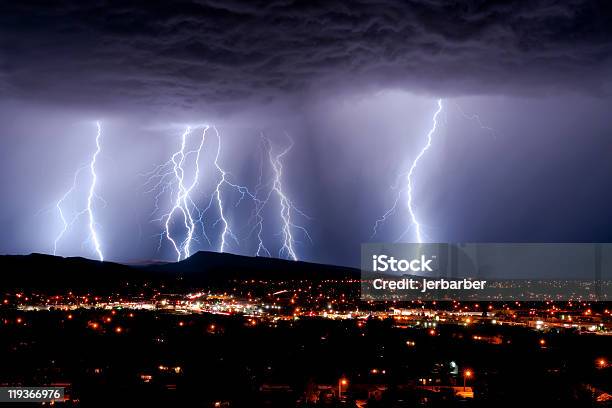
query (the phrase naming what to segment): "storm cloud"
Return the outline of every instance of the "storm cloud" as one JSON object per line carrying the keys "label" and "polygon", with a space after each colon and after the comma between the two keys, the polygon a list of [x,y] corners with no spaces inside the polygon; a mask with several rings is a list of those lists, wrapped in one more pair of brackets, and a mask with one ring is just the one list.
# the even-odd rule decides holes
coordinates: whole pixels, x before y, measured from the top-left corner
{"label": "storm cloud", "polygon": [[4,2],[0,9],[0,91],[7,97],[57,104],[123,106],[127,105],[184,110],[218,109],[288,99],[295,101],[331,92],[391,88],[444,96],[507,93],[548,93],[568,90],[608,95],[610,88],[612,37],[612,4],[604,1],[553,1],[451,2],[427,0],[409,2],[374,0],[344,2],[280,0],[276,1],[205,0],[168,2],[124,1]]}
{"label": "storm cloud", "polygon": [[[96,191],[104,200],[95,209],[106,260],[177,259],[169,242],[160,241],[161,225],[154,210],[172,208],[171,193],[160,200],[146,188],[146,175],[181,149],[181,136],[189,124],[194,131],[188,143],[196,143],[204,123],[217,125],[224,141],[219,161],[234,181],[254,189],[271,180],[270,166],[262,158],[261,133],[269,137],[277,151],[295,142],[283,161],[283,189],[305,216],[292,221],[307,228],[312,241],[295,229],[296,249],[300,259],[333,264],[359,265],[361,243],[415,239],[403,196],[396,210],[373,236],[373,225],[397,201],[397,186],[423,145],[439,97],[444,105],[431,147],[420,162],[414,181],[414,207],[427,242],[612,242],[612,192],[610,185],[612,140],[612,4],[608,1],[397,1],[385,0],[339,1],[236,1],[66,0],[62,1],[5,1],[0,3],[0,239],[0,253],[51,252],[62,225],[56,204],[71,186],[75,171],[88,162],[95,148],[96,121],[101,122],[102,136]],[[246,200],[237,201],[228,188],[225,212],[238,239],[229,243],[227,251],[252,256],[258,248],[252,222],[253,205]],[[220,175],[213,164],[215,138],[207,138],[198,187],[192,198],[205,209]],[[85,223],[68,230],[56,253],[94,257]],[[282,229],[276,200],[267,209],[262,237],[273,256],[283,256],[278,247]],[[202,234],[192,250],[220,250],[218,214],[212,210],[205,218],[209,240]],[[77,191],[65,204],[66,212],[80,211],[89,176],[83,172]],[[184,232],[177,222],[177,237]]]}

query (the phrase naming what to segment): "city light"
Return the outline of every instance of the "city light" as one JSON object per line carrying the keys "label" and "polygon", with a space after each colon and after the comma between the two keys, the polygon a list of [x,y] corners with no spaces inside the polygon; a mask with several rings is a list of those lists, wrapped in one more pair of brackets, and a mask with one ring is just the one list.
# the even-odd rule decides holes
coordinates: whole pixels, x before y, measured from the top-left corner
{"label": "city light", "polygon": [[466,383],[467,379],[472,377],[473,376],[473,372],[469,369],[466,369],[464,372],[464,381],[463,385],[464,393],[466,390]]}

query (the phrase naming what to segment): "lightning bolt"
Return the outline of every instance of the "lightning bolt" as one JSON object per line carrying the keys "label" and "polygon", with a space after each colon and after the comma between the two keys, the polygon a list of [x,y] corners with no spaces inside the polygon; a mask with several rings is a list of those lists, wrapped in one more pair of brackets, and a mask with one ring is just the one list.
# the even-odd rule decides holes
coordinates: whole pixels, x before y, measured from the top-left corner
{"label": "lightning bolt", "polygon": [[[406,193],[408,197],[407,204],[410,219],[415,231],[415,238],[418,243],[422,243],[423,239],[421,231],[421,227],[413,207],[413,177],[419,162],[432,145],[432,138],[437,128],[438,122],[438,117],[442,110],[443,106],[442,99],[437,99],[437,109],[434,114],[432,120],[432,126],[428,132],[426,138],[426,143],[421,149],[413,161],[408,172],[403,174],[406,178],[406,183],[405,187],[399,190],[395,200],[391,208],[385,212],[381,218],[375,222],[372,238],[377,234],[378,227],[387,220],[389,216],[395,212],[403,194]],[[400,238],[404,236],[405,232]]]}
{"label": "lightning bolt", "polygon": [[[188,201],[191,203],[195,210],[199,213],[198,222],[202,222],[202,215],[192,199],[190,195],[192,191],[197,185],[199,181],[199,174],[200,170],[199,165],[200,156],[203,149],[204,143],[206,138],[206,134],[209,128],[207,125],[202,133],[202,135],[200,143],[196,151],[195,166],[195,172],[193,180],[190,186],[186,190],[183,186],[183,205],[189,220],[189,225],[188,232],[184,247],[185,251],[185,257],[190,257],[190,247],[195,229],[195,223],[188,206]],[[202,229],[204,236],[205,234],[204,229]]]}
{"label": "lightning bolt", "polygon": [[229,233],[233,238],[234,236],[224,215],[222,198],[221,197],[221,189],[222,185],[226,182],[226,177],[227,173],[222,169],[219,163],[219,159],[221,151],[221,139],[220,135],[216,127],[214,129],[217,136],[218,141],[217,150],[214,161],[214,164],[221,176],[216,186],[214,193],[214,197],[217,203],[219,214],[220,220],[223,224],[223,230],[221,236],[221,240],[219,250],[223,254],[226,243],[226,237]]}
{"label": "lightning bolt", "polygon": [[[255,255],[258,256],[266,256],[271,257],[271,254],[265,245],[264,240],[262,236],[264,219],[262,212],[268,200],[257,200],[254,212],[255,224],[250,235],[257,229],[257,234],[258,246]],[[258,183],[255,188],[255,196],[257,196],[264,187],[263,181],[264,163],[264,158],[267,154],[265,141],[262,133],[262,145],[260,161]],[[270,196],[269,193],[267,199]]]}
{"label": "lightning bolt", "polygon": [[437,103],[438,107],[433,117],[433,125],[427,135],[427,142],[416,157],[411,166],[407,176],[407,189],[408,199],[407,203],[412,223],[414,224],[416,238],[418,243],[422,243],[421,228],[414,211],[413,206],[413,197],[412,193],[413,189],[413,175],[420,160],[431,146],[432,142],[432,136],[436,130],[437,126],[437,120],[438,116],[442,110],[442,99],[438,99]]}
{"label": "lightning bolt", "polygon": [[63,203],[67,200],[74,190],[76,189],[79,175],[87,166],[82,166],[74,173],[72,186],[64,194],[58,201],[56,204],[57,211],[63,225],[62,229],[56,237],[54,241],[53,255],[57,255],[57,250],[59,243],[72,224],[82,215],[88,210],[85,209],[79,212],[74,216],[69,223],[66,217],[62,208]]}
{"label": "lightning bolt", "polygon": [[[145,184],[150,186],[147,192],[157,191],[155,198],[155,207],[153,214],[159,212],[159,200],[164,193],[169,190],[172,198],[176,189],[176,198],[172,199],[172,208],[156,220],[163,222],[164,229],[160,236],[158,250],[164,237],[170,242],[177,256],[177,261],[189,257],[191,253],[191,244],[195,239],[194,235],[196,228],[196,224],[202,225],[202,234],[207,239],[203,226],[202,219],[203,215],[191,197],[192,192],[199,182],[200,176],[200,159],[209,126],[205,126],[197,148],[186,152],[187,140],[191,133],[191,127],[187,127],[181,136],[180,149],[174,153],[168,161],[146,174],[149,178]],[[172,222],[175,217],[181,218],[186,231],[185,237],[180,241],[172,235],[171,230]],[[193,178],[190,184],[186,183],[185,165],[187,158],[195,153]]]}
{"label": "lightning bolt", "polygon": [[[170,232],[170,223],[175,212],[179,211],[182,213],[185,226],[189,232],[190,226],[188,223],[188,210],[183,207],[185,189],[183,184],[184,176],[184,170],[182,166],[185,158],[186,137],[192,132],[189,126],[187,128],[181,137],[182,142],[180,150],[174,153],[171,158],[171,161],[173,165],[173,172],[178,183],[178,191],[176,200],[174,205],[166,217],[165,228],[166,237],[172,244],[177,254],[177,261],[179,261],[182,254],[182,250],[173,238]],[[177,157],[181,157],[179,161],[177,161]]]}
{"label": "lightning bolt", "polygon": [[224,213],[224,205],[222,195],[222,187],[225,186],[232,188],[240,194],[240,198],[235,206],[239,205],[246,196],[254,201],[257,208],[261,202],[246,186],[236,184],[230,181],[229,177],[230,175],[220,164],[220,158],[222,147],[222,143],[221,136],[217,128],[213,126],[217,139],[217,149],[214,161],[214,165],[221,177],[219,179],[216,185],[210,201],[204,212],[206,212],[211,208],[213,201],[216,202],[219,218],[214,224],[221,222],[223,226],[222,232],[220,236],[219,252],[223,253],[227,244],[228,237],[231,237],[238,245],[238,240],[232,230],[229,222]]}
{"label": "lightning bolt", "polygon": [[98,236],[95,228],[96,226],[93,210],[93,200],[95,193],[95,189],[97,182],[97,176],[95,168],[97,158],[101,150],[100,140],[101,136],[101,127],[99,122],[96,122],[97,127],[96,144],[96,150],[93,155],[89,166],[92,180],[90,186],[87,201],[87,209],[89,220],[89,225],[90,235],[96,252],[100,261],[104,260]]}
{"label": "lightning bolt", "polygon": [[[100,142],[102,134],[100,122],[96,122],[97,132],[95,140],[96,144],[96,149],[89,164],[81,167],[74,173],[72,185],[57,202],[56,206],[62,225],[62,229],[56,237],[54,243],[53,254],[56,255],[59,243],[63,237],[75,222],[84,214],[88,214],[88,225],[90,238],[93,244],[96,253],[100,261],[104,260],[103,254],[96,229],[96,223],[93,210],[94,204],[94,199],[101,199],[96,193],[97,176],[96,169],[97,159],[101,151],[101,146]],[[68,221],[62,207],[64,203],[74,191],[77,186],[80,173],[88,167],[91,177],[91,182],[88,191],[86,207],[74,215],[70,221]]]}
{"label": "lightning bolt", "polygon": [[[292,229],[298,229],[312,242],[311,236],[305,228],[292,222],[292,212],[295,212],[304,217],[309,219],[309,217],[297,208],[284,192],[282,183],[283,169],[282,159],[293,148],[294,142],[287,134],[290,144],[284,149],[274,156],[271,142],[267,138],[263,137],[268,146],[268,157],[271,168],[274,174],[271,193],[274,192],[278,196],[280,207],[280,217],[282,225],[282,237],[283,235],[282,245],[279,251],[279,257],[287,257],[297,262],[298,258],[295,249],[295,240],[293,236]],[[269,194],[265,202],[267,202],[270,196]]]}

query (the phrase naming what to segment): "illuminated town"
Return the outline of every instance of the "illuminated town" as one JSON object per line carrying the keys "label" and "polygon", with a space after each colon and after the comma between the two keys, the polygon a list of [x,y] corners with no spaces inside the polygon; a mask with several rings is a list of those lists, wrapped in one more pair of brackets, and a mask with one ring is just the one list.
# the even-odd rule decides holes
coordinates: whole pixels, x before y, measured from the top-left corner
{"label": "illuminated town", "polygon": [[[575,385],[594,403],[607,404],[612,397],[604,388],[610,376],[608,343],[612,332],[612,317],[607,303],[561,302],[365,302],[359,298],[360,280],[290,281],[233,281],[224,288],[171,293],[153,285],[144,285],[140,293],[97,294],[72,292],[48,294],[40,292],[4,293],[0,310],[3,353],[11,350],[9,360],[33,353],[48,360],[32,359],[19,371],[1,371],[0,381],[6,384],[41,382],[66,388],[65,404],[77,406],[91,402],[91,392],[102,384],[128,401],[192,399],[198,381],[206,391],[200,406],[245,406],[251,398],[266,406],[388,406],[389,402],[413,401],[425,406],[462,401],[469,404],[500,397],[490,385],[507,377],[488,355],[514,369],[505,356],[523,350],[529,358],[525,365],[547,372],[551,379],[564,379],[564,364],[585,366],[585,379]],[[232,393],[228,376],[237,375],[235,387],[250,395],[246,400]],[[301,364],[309,374],[308,378],[292,374],[293,364]],[[115,382],[121,380],[133,385],[126,395]],[[516,391],[534,398],[527,384]],[[200,346],[213,353],[205,357],[196,352]],[[31,337],[42,330],[44,338]],[[120,360],[108,353],[119,353]],[[70,347],[79,352],[71,356]],[[236,364],[244,368],[238,374]]]}

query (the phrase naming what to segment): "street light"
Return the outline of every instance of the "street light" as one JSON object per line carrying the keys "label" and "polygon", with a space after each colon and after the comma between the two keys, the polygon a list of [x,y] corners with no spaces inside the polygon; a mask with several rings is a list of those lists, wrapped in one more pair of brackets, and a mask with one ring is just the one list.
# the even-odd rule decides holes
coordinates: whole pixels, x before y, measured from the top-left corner
{"label": "street light", "polygon": [[338,399],[340,399],[342,395],[342,387],[347,385],[348,384],[348,380],[344,377],[342,377],[339,379],[338,388]]}
{"label": "street light", "polygon": [[473,374],[471,370],[468,369],[464,371],[464,381],[463,390],[465,393],[466,389],[466,382],[467,378],[471,378]]}

